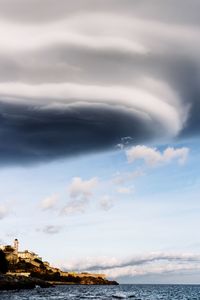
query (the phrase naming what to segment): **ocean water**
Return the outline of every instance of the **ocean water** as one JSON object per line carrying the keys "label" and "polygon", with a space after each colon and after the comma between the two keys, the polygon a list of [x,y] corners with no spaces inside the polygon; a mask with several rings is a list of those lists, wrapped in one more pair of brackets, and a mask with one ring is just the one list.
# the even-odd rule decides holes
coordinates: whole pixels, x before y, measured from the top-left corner
{"label": "ocean water", "polygon": [[121,285],[117,286],[60,286],[53,288],[44,289],[40,288],[35,288],[34,290],[6,291],[0,292],[0,300],[27,300],[25,299],[34,300],[57,300],[63,300],[67,299],[72,300],[84,299],[82,300],[93,299],[99,300],[102,299],[119,299],[152,300],[180,300],[195,300],[200,299],[200,285]]}

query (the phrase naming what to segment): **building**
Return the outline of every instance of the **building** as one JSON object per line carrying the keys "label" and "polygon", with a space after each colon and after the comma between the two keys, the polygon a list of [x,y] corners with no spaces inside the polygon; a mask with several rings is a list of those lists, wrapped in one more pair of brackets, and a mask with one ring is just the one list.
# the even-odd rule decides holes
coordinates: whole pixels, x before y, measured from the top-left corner
{"label": "building", "polygon": [[16,256],[18,254],[19,248],[19,243],[18,239],[15,239],[14,242],[14,249]]}
{"label": "building", "polygon": [[14,246],[8,245],[4,246],[0,246],[0,250],[1,248],[4,252],[6,256],[6,258],[9,262],[10,263],[16,263],[20,260],[25,260],[23,261],[28,262],[38,266],[40,265],[40,261],[42,261],[42,258],[37,255],[36,253],[28,251],[28,250],[23,251],[19,251],[19,243],[18,239],[15,239],[13,245]]}
{"label": "building", "polygon": [[36,259],[41,260],[42,260],[36,253],[28,251],[29,250],[26,250],[22,252],[18,252],[18,258],[26,261],[27,262],[31,262],[31,261]]}

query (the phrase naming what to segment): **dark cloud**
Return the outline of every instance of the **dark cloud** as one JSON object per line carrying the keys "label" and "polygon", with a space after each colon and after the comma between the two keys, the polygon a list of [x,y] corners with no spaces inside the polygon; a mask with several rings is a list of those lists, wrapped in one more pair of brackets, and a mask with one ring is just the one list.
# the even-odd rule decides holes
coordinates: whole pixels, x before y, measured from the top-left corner
{"label": "dark cloud", "polygon": [[62,230],[62,227],[60,226],[52,225],[48,225],[46,226],[41,230],[46,234],[50,234],[48,235],[57,234]]}
{"label": "dark cloud", "polygon": [[122,112],[118,109],[100,106],[97,109],[80,107],[75,109],[58,110],[52,109],[44,109],[36,107],[24,105],[19,105],[0,103],[0,124],[1,128],[0,135],[1,142],[0,149],[0,164],[33,162],[49,160],[55,158],[78,154],[90,151],[104,150],[110,148],[115,148],[116,144],[120,142],[122,136],[132,136],[138,142],[150,139],[155,133],[150,124],[142,122],[138,117],[131,114],[127,111]]}
{"label": "dark cloud", "polygon": [[101,12],[128,13],[133,16],[144,17],[163,20],[167,23],[172,22],[177,23],[183,23],[187,22],[193,24],[199,24],[199,15],[198,13],[200,5],[198,0],[183,0],[170,0],[166,1],[154,0],[125,0],[122,2],[119,0],[85,0],[84,2],[81,0],[74,1],[66,0],[59,0],[59,5],[56,0],[43,0],[42,2],[39,0],[29,0],[28,2],[25,0],[0,0],[0,8],[1,6],[0,14],[1,18],[19,22],[35,23],[40,22],[52,22],[52,20],[56,21],[67,17],[71,15],[79,13],[83,11],[86,12]]}
{"label": "dark cloud", "polygon": [[181,132],[179,137],[191,137],[197,135],[199,135],[200,131],[200,74],[200,69],[198,65],[194,62],[189,61],[188,62],[186,58],[183,62],[177,66],[179,67],[174,69],[172,74],[172,69],[170,74],[171,80],[171,86],[176,85],[175,88],[177,89],[184,104],[189,106],[189,114],[188,119],[185,126]]}
{"label": "dark cloud", "polygon": [[30,163],[51,160],[56,158],[115,148],[124,137],[130,137],[133,143],[139,143],[165,141],[176,138],[190,137],[199,134],[200,126],[199,108],[200,104],[199,21],[200,2],[185,0],[166,1],[152,0],[104,0],[100,1],[94,0],[76,1],[60,0],[59,4],[54,0],[0,0],[1,35],[0,48],[0,164]]}

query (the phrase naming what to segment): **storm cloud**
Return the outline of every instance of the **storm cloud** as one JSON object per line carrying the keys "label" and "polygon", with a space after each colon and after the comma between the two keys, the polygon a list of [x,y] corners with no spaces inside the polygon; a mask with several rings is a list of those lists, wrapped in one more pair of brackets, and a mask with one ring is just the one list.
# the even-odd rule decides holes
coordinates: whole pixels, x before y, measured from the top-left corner
{"label": "storm cloud", "polygon": [[50,0],[46,1],[0,0],[0,112],[0,164],[30,163],[44,161],[85,153],[115,149],[117,144],[120,144],[124,137],[129,137],[133,144],[166,141],[199,135],[200,113],[200,62],[199,58],[200,40],[199,1],[167,1],[147,0],[103,1],[90,0],[71,2]]}

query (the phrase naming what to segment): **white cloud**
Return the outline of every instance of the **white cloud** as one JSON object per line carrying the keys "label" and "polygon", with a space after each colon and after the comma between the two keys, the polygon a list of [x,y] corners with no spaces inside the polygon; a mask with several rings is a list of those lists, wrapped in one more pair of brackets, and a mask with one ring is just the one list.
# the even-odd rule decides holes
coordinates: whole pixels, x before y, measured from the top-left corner
{"label": "white cloud", "polygon": [[117,192],[121,194],[130,194],[132,190],[131,188],[127,187],[121,187],[117,189]]}
{"label": "white cloud", "polygon": [[48,197],[47,197],[41,201],[41,208],[44,210],[49,210],[55,208],[56,205],[58,201],[59,196],[56,194],[54,194],[52,195]]}
{"label": "white cloud", "polygon": [[121,143],[117,144],[116,147],[117,148],[119,148],[121,150],[125,149],[127,146],[133,142],[133,138],[128,136],[126,137],[122,137],[121,139]]}
{"label": "white cloud", "polygon": [[88,199],[92,196],[93,190],[97,187],[98,183],[98,179],[95,177],[88,180],[83,180],[82,178],[78,177],[74,177],[72,180],[72,181],[68,188],[69,194],[72,199]]}
{"label": "white cloud", "polygon": [[78,213],[84,213],[89,204],[90,199],[92,196],[95,189],[98,185],[98,178],[95,177],[87,180],[84,180],[80,177],[73,177],[72,181],[68,187],[68,191],[70,199],[64,207],[62,208],[61,213],[62,214],[66,215],[70,215]]}
{"label": "white cloud", "polygon": [[138,170],[131,172],[125,172],[123,173],[119,172],[116,174],[114,176],[113,180],[112,180],[114,184],[119,185],[120,185],[133,180],[139,177],[144,175],[144,171],[142,169],[138,169]]}
{"label": "white cloud", "polygon": [[99,203],[100,203],[101,210],[102,209],[106,211],[110,210],[114,205],[114,200],[111,196],[107,195],[103,195],[105,196],[102,196]]}
{"label": "white cloud", "polygon": [[73,201],[69,201],[63,208],[61,212],[61,214],[68,215],[72,215],[78,213],[84,213],[88,205],[88,201],[82,200],[77,200]]}
{"label": "white cloud", "polygon": [[138,145],[126,150],[126,153],[128,160],[129,163],[133,162],[137,160],[142,160],[146,163],[145,164],[151,167],[169,163],[174,160],[177,160],[180,165],[182,165],[186,162],[189,152],[189,148],[184,147],[180,148],[176,148],[170,147],[166,148],[163,152],[161,152],[155,148],[148,147],[143,145]]}
{"label": "white cloud", "polygon": [[8,207],[6,205],[2,204],[0,204],[0,220],[4,218],[8,215],[9,211]]}

